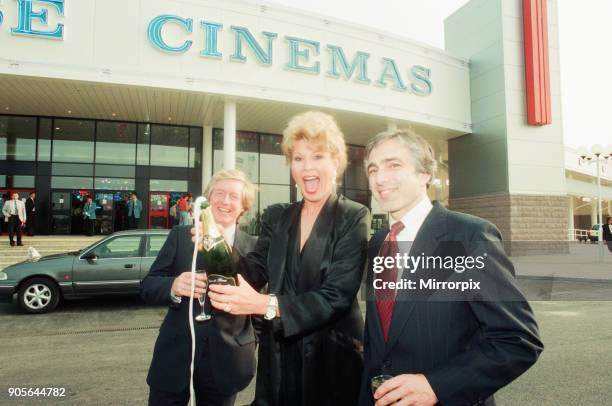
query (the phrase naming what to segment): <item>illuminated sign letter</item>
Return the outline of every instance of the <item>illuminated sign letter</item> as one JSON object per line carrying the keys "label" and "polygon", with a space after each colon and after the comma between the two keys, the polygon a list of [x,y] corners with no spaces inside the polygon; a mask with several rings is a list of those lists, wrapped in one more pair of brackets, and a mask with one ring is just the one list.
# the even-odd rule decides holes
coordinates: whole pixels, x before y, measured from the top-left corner
{"label": "illuminated sign letter", "polygon": [[223,55],[218,49],[218,32],[223,26],[223,24],[219,23],[203,21],[201,23],[202,28],[205,30],[205,48],[199,54],[204,57],[219,58]]}
{"label": "illuminated sign letter", "polygon": [[355,80],[364,83],[370,83],[370,80],[367,76],[367,64],[370,54],[362,52],[357,52],[350,66],[347,61],[342,48],[334,45],[328,45],[327,47],[331,55],[331,66],[327,74],[328,76],[339,79],[340,75],[338,72],[338,64],[341,69],[344,76],[349,81],[351,77],[356,69],[359,69],[359,74]]}
{"label": "illuminated sign letter", "polygon": [[289,69],[302,72],[318,74],[320,70],[320,63],[316,62],[311,66],[301,65],[299,59],[303,57],[306,63],[311,55],[308,49],[300,49],[300,45],[306,45],[312,47],[314,54],[319,55],[320,44],[317,42],[295,37],[286,36],[285,37],[289,44],[289,61],[285,66]]}
{"label": "illuminated sign letter", "polygon": [[193,19],[187,19],[173,15],[161,15],[154,18],[150,23],[148,27],[148,39],[153,45],[164,52],[173,53],[183,53],[190,49],[193,42],[189,40],[184,42],[181,46],[173,47],[167,44],[162,37],[162,30],[164,25],[168,22],[173,22],[182,25],[188,33],[192,33],[193,23]]}
{"label": "illuminated sign letter", "polygon": [[258,61],[265,65],[272,65],[272,42],[277,37],[277,33],[266,32],[262,32],[267,41],[267,52],[260,46],[247,28],[236,26],[231,26],[231,30],[235,33],[235,45],[234,54],[230,56],[230,60],[243,62],[246,61],[246,57],[242,53],[242,42],[246,40],[246,43],[254,54]]}
{"label": "illuminated sign letter", "polygon": [[[33,0],[18,0],[18,26],[11,29],[12,34],[16,35],[54,39],[63,40],[63,24],[58,24],[54,31],[44,31],[34,30],[32,27],[32,21],[37,20],[43,24],[48,25],[48,10],[46,9],[36,12],[32,10]],[[59,16],[64,16],[64,0],[35,0],[41,3],[45,3],[55,8]]]}
{"label": "illuminated sign letter", "polygon": [[410,73],[414,81],[410,86],[413,93],[417,95],[423,96],[427,96],[431,94],[432,90],[431,74],[431,70],[420,65],[416,65],[411,67]]}
{"label": "illuminated sign letter", "polygon": [[392,81],[392,88],[396,90],[405,91],[407,88],[403,83],[401,79],[396,65],[393,59],[386,58],[382,58],[383,60],[384,67],[379,79],[376,83],[377,85],[382,87],[386,87],[386,80],[388,79]]}

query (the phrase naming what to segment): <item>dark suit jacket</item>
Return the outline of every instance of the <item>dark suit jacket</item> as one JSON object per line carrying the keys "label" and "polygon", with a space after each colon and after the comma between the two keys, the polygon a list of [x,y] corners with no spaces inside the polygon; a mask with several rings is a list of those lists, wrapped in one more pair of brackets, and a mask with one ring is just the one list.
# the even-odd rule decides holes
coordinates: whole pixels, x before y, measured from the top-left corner
{"label": "dark suit jacket", "polygon": [[[160,329],[147,379],[147,383],[156,389],[170,392],[179,392],[187,389],[189,384],[191,353],[191,341],[188,315],[189,299],[184,297],[180,304],[175,304],[170,297],[171,286],[175,277],[186,271],[190,271],[194,245],[191,239],[190,226],[176,226],[172,230],[147,275],[141,283],[141,295],[146,303],[170,306]],[[220,393],[230,394],[240,391],[248,385],[254,375],[255,369],[255,337],[250,318],[245,316],[233,316],[215,309],[213,318],[206,322],[194,322],[196,341],[195,369],[197,368],[206,341],[210,350],[211,369]],[[237,229],[232,253],[237,258],[253,249],[256,239]],[[201,254],[197,260],[198,270],[206,268]],[[200,312],[200,304],[194,299],[194,316]]]}
{"label": "dark suit jacket", "polygon": [[33,210],[35,207],[35,201],[30,198],[28,198],[25,203],[26,213],[28,218],[32,216]]}
{"label": "dark suit jacket", "polygon": [[[488,257],[482,275],[490,281],[485,290],[469,300],[437,301],[418,296],[411,290],[398,290],[392,316],[388,342],[384,342],[374,296],[369,293],[367,303],[363,378],[359,405],[364,406],[374,404],[369,382],[372,377],[381,374],[397,375],[409,373],[423,373],[434,390],[441,405],[494,405],[493,394],[527,370],[537,359],[543,348],[531,308],[515,285],[513,266],[501,246],[501,235],[494,225],[480,218],[448,210],[435,201],[434,206],[421,227],[410,250],[410,256],[427,255],[443,256],[480,255],[485,249]],[[371,239],[366,284],[371,288],[373,279],[372,258],[377,255],[388,230],[381,230]],[[502,301],[488,295],[504,293],[500,297],[514,299]]]}
{"label": "dark suit jacket", "polygon": [[281,379],[279,342],[299,343],[299,365],[291,366],[281,374],[291,374],[294,368],[300,368],[302,399],[294,400],[303,405],[348,405],[353,406],[356,402],[359,389],[362,364],[363,321],[356,297],[366,263],[366,253],[370,216],[367,208],[344,197],[332,195],[322,209],[309,238],[309,255],[302,258],[295,293],[286,294],[283,289],[288,249],[288,238],[290,227],[299,221],[302,203],[269,206],[262,217],[262,229],[255,250],[244,260],[250,277],[257,289],[268,282],[269,292],[277,294],[281,316],[272,322],[265,321],[262,331],[259,352],[256,394],[253,405],[285,405],[279,402]]}
{"label": "dark suit jacket", "polygon": [[612,241],[612,233],[610,230],[610,226],[606,223],[604,223],[602,229],[603,227],[603,232],[602,239],[605,241]]}

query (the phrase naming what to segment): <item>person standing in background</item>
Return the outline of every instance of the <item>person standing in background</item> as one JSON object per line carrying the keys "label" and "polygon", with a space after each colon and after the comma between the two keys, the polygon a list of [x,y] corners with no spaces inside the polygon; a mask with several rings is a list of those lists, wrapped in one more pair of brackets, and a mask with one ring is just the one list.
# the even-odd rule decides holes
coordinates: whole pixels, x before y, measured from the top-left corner
{"label": "person standing in background", "polygon": [[22,226],[26,223],[27,216],[26,215],[25,206],[23,202],[19,200],[19,194],[15,192],[11,195],[11,199],[5,202],[2,209],[5,219],[5,221],[8,225],[8,229],[10,246],[15,246],[14,236],[17,235],[17,246],[23,246],[22,242],[21,233]]}
{"label": "person standing in background", "polygon": [[189,213],[191,209],[191,205],[190,201],[192,196],[191,193],[185,193],[181,199],[180,198],[178,203],[179,219],[179,225],[190,225],[191,223]]}
{"label": "person standing in background", "polygon": [[606,241],[609,250],[612,254],[612,217],[607,217],[606,224],[602,224],[603,234],[603,240]]}
{"label": "person standing in background", "polygon": [[26,224],[26,234],[29,236],[34,236],[34,232],[36,225],[36,214],[35,201],[36,193],[31,191],[28,198],[25,203],[27,221]]}
{"label": "person standing in background", "polygon": [[93,201],[92,196],[87,196],[85,204],[83,210],[83,216],[85,221],[84,224],[84,231],[87,236],[91,236],[95,234],[96,207],[96,205]]}
{"label": "person standing in background", "polygon": [[128,203],[128,229],[132,230],[133,229],[137,229],[138,227],[142,211],[142,202],[139,200],[136,192],[131,192],[130,199]]}
{"label": "person standing in background", "polygon": [[[0,210],[0,233],[2,233],[5,227],[4,225],[5,221],[5,218],[3,210]],[[9,201],[9,197],[8,194],[3,194],[1,195],[0,196],[0,207],[3,208],[4,206],[5,201]]]}

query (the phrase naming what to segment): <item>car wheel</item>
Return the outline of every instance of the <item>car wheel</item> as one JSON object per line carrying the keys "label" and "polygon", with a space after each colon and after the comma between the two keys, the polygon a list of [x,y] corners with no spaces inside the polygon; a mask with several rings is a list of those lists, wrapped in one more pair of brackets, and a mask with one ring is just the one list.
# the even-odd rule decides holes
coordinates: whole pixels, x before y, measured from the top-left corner
{"label": "car wheel", "polygon": [[26,281],[20,288],[18,294],[18,301],[19,305],[25,312],[33,314],[40,313],[45,313],[53,310],[59,302],[60,296],[58,287],[55,282],[48,278],[37,277]]}

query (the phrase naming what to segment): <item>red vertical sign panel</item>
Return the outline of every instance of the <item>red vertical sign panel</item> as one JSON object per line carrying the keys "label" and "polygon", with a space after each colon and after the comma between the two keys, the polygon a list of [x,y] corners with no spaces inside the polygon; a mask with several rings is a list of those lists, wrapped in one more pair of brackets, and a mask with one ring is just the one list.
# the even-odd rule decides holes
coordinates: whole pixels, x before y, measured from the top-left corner
{"label": "red vertical sign panel", "polygon": [[548,45],[547,4],[547,0],[523,0],[523,21],[525,64],[525,75],[528,121],[529,125],[545,125],[552,123],[551,112],[550,75]]}

